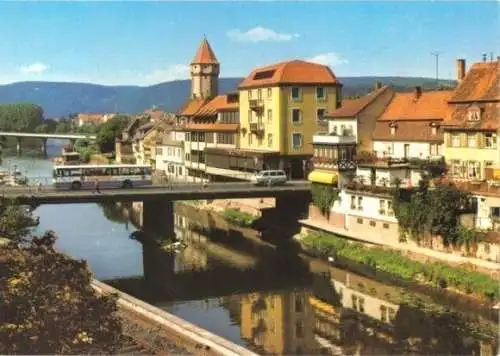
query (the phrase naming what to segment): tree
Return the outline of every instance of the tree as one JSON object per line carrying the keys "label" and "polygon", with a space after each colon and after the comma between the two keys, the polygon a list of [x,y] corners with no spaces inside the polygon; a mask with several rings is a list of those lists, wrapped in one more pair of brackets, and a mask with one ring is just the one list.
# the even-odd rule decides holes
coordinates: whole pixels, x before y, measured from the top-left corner
{"label": "tree", "polygon": [[100,152],[105,153],[114,151],[115,147],[115,141],[116,139],[126,127],[131,119],[128,115],[116,115],[105,123],[100,126],[98,132],[97,131],[96,144],[98,145]]}
{"label": "tree", "polygon": [[41,124],[37,126],[36,125],[35,132],[38,133],[49,133],[49,126],[46,124]]}
{"label": "tree", "polygon": [[32,228],[38,225],[38,221],[20,205],[13,203],[7,203],[3,202],[0,206],[0,237],[18,241],[22,240],[30,234]]}
{"label": "tree", "polygon": [[62,118],[64,119],[60,119],[55,128],[55,133],[66,133],[71,132],[72,126],[72,124],[70,120],[66,119]]}
{"label": "tree", "polygon": [[3,251],[4,258],[0,261],[0,341],[0,354],[115,354],[119,346],[122,329],[120,320],[117,314],[116,296],[98,296],[91,286],[92,276],[85,261],[73,259],[54,250],[56,238],[54,232],[48,232],[41,237],[34,237],[27,244],[9,244]]}
{"label": "tree", "polygon": [[51,133],[55,132],[56,127],[58,123],[56,120],[52,119],[45,119],[44,124],[46,124],[48,127],[48,132]]}
{"label": "tree", "polygon": [[20,103],[18,104],[0,104],[0,130],[12,132],[28,132],[33,131],[35,127],[43,123],[43,109],[39,106],[27,103]]}

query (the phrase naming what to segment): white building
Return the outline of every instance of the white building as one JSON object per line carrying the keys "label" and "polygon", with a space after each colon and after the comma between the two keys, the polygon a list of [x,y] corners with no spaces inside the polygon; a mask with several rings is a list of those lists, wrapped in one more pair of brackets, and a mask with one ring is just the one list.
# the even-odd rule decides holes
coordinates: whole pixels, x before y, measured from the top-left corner
{"label": "white building", "polygon": [[421,88],[417,87],[414,93],[396,93],[382,115],[378,118],[373,135],[373,150],[378,157],[433,159],[442,158],[443,134],[442,126],[448,118],[449,109],[448,101],[453,92],[444,90],[423,92]]}
{"label": "white building", "polygon": [[187,170],[184,165],[184,157],[185,155],[184,150],[185,132],[179,131],[170,131],[163,136],[161,144],[156,147],[156,170],[164,173],[170,180],[181,181],[187,181]]}

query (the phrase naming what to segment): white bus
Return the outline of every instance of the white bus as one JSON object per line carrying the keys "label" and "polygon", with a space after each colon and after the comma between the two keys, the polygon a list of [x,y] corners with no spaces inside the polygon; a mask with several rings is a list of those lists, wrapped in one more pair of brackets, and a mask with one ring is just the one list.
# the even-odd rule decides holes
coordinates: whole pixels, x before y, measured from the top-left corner
{"label": "white bus", "polygon": [[99,183],[99,188],[105,189],[116,188],[128,188],[152,185],[151,167],[147,165],[117,164],[111,165],[57,165],[53,167],[53,184],[56,189],[67,190],[94,189],[97,180]]}

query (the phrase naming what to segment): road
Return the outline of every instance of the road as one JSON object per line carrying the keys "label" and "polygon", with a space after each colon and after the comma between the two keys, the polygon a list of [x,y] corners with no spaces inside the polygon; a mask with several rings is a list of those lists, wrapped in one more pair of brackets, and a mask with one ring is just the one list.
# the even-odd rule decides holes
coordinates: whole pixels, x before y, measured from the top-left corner
{"label": "road", "polygon": [[140,201],[155,198],[167,197],[172,200],[222,199],[243,198],[275,197],[287,195],[291,193],[310,193],[310,181],[291,181],[284,185],[270,186],[256,186],[249,182],[235,182],[219,183],[215,182],[204,185],[197,183],[180,183],[156,185],[126,189],[102,189],[99,194],[91,190],[58,190],[51,186],[43,186],[39,188],[35,186],[24,186],[12,187],[4,186],[0,188],[0,197],[11,199],[16,198],[22,203],[58,204],[67,203],[83,203],[109,201]]}

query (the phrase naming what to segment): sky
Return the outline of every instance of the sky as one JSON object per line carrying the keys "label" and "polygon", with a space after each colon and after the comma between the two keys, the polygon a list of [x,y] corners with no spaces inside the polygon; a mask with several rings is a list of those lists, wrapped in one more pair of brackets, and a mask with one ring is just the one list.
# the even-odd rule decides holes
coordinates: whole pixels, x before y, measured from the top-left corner
{"label": "sky", "polygon": [[189,77],[189,65],[205,35],[221,64],[221,77],[244,77],[257,67],[293,59],[303,59],[329,65],[337,76],[391,76],[436,77],[436,58],[432,53],[439,53],[439,78],[454,79],[456,75],[455,59],[464,57],[468,64],[481,60],[482,53],[500,55],[500,38],[499,3],[495,1],[453,2],[394,2],[335,2],[317,1],[299,2],[281,1],[239,2],[235,1],[165,2],[138,1],[88,2],[0,2],[0,84],[22,81],[55,81],[92,83],[110,85],[148,85]]}

